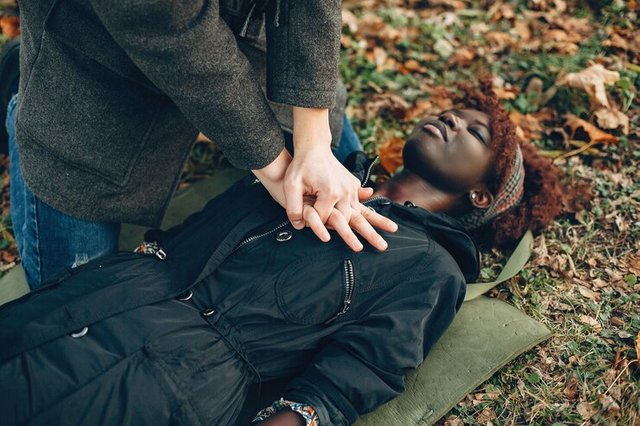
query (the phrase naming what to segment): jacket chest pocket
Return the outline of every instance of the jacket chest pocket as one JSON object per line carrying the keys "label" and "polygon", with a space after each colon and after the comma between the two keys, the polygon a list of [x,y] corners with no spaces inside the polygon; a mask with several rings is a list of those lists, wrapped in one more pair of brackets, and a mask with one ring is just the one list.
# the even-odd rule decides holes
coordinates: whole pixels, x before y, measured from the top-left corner
{"label": "jacket chest pocket", "polygon": [[275,288],[278,306],[287,321],[294,323],[307,325],[329,324],[346,314],[352,305],[357,283],[356,265],[355,260],[335,257],[326,261],[320,257],[319,259],[304,258],[289,266],[279,277]]}

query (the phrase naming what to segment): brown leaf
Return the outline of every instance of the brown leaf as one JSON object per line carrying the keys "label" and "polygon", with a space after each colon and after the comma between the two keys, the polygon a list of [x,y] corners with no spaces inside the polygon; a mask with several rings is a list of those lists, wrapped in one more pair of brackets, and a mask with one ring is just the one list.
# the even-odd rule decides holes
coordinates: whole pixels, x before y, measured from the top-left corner
{"label": "brown leaf", "polygon": [[20,24],[18,16],[13,16],[5,15],[0,18],[0,32],[4,35],[11,39],[18,37],[20,34]]}
{"label": "brown leaf", "polygon": [[420,72],[424,73],[428,70],[417,61],[413,59],[409,59],[403,64],[405,69],[412,72]]}
{"label": "brown leaf", "polygon": [[630,128],[630,124],[629,117],[620,111],[615,109],[607,108],[599,108],[594,114],[596,117],[598,126],[604,129],[615,129],[622,127],[623,134],[628,135]]}
{"label": "brown leaf", "polygon": [[629,44],[626,39],[625,39],[618,34],[614,32],[608,39],[603,41],[602,44],[603,47],[610,47],[620,49],[624,51],[629,50]]}
{"label": "brown leaf", "polygon": [[467,47],[463,47],[455,51],[455,52],[450,59],[452,63],[460,67],[467,67],[471,65],[476,57],[476,52],[474,49]]}
{"label": "brown leaf", "polygon": [[598,332],[602,330],[602,327],[599,322],[595,319],[586,315],[581,315],[579,318],[582,323],[590,326],[595,330],[593,331]]}
{"label": "brown leaf", "polygon": [[509,115],[511,120],[517,127],[517,132],[522,139],[526,141],[537,140],[541,138],[544,130],[542,122],[553,118],[553,112],[547,108],[543,110],[532,114],[522,114],[516,110],[513,110]]}
{"label": "brown leaf", "polygon": [[378,152],[382,166],[388,173],[395,173],[398,168],[403,165],[402,151],[405,143],[404,139],[399,137],[393,137],[378,147]]}
{"label": "brown leaf", "polygon": [[492,31],[486,34],[486,38],[489,43],[493,49],[494,52],[498,52],[504,50],[509,47],[514,46],[515,42],[514,38],[508,33],[504,32]]}
{"label": "brown leaf", "polygon": [[640,332],[639,330],[637,337],[636,335],[635,344],[636,358],[635,362],[638,363],[640,363]]}
{"label": "brown leaf", "polygon": [[577,379],[578,378],[571,376],[565,385],[564,394],[566,398],[570,400],[574,400],[577,398],[578,394],[578,387],[579,383]]}
{"label": "brown leaf", "polygon": [[15,254],[10,251],[6,250],[2,250],[1,252],[0,250],[0,260],[2,263],[9,264],[15,262],[17,258]]}
{"label": "brown leaf", "polygon": [[576,410],[583,420],[587,420],[597,413],[597,409],[587,402],[579,402],[581,403],[577,404]]}
{"label": "brown leaf", "polygon": [[512,100],[516,99],[517,95],[519,91],[518,89],[513,87],[511,88],[498,87],[494,87],[494,91],[499,99]]}
{"label": "brown leaf", "polygon": [[571,138],[573,140],[579,131],[584,133],[588,138],[587,142],[600,143],[598,142],[609,143],[614,143],[618,141],[617,137],[601,130],[592,124],[572,114],[567,114],[565,117],[565,126],[569,127],[571,131]]}
{"label": "brown leaf", "polygon": [[356,34],[358,31],[358,18],[350,11],[343,8],[342,13],[342,25],[348,27],[351,34]]}
{"label": "brown leaf", "polygon": [[605,84],[614,84],[619,80],[620,76],[618,72],[606,70],[601,64],[594,64],[582,71],[575,73],[570,73],[562,77],[557,83],[559,85],[565,85],[585,91],[590,97],[592,101],[596,106],[609,108],[609,103],[605,89]]}
{"label": "brown leaf", "polygon": [[582,296],[583,296],[590,299],[596,301],[600,301],[601,297],[600,293],[595,292],[587,288],[582,286],[578,286],[578,290]]}
{"label": "brown leaf", "polygon": [[384,92],[381,91],[381,93],[377,93],[371,101],[367,102],[364,108],[365,110],[366,118],[369,120],[381,115],[386,116],[391,115],[393,118],[401,120],[405,119],[407,113],[411,107],[411,106],[406,100],[399,96],[392,93]]}
{"label": "brown leaf", "polygon": [[598,395],[598,401],[601,405],[603,409],[607,412],[607,414],[613,417],[620,417],[621,413],[620,412],[620,407],[618,403],[610,396],[604,394]]}

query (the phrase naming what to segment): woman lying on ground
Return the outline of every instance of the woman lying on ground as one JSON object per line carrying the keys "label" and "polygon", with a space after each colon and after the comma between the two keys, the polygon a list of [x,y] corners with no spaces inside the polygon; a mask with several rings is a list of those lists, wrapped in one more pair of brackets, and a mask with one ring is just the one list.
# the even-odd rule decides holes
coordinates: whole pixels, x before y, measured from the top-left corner
{"label": "woman lying on ground", "polygon": [[[5,424],[194,424],[227,425],[234,424],[252,383],[294,376],[280,400],[260,412],[254,421],[269,425],[346,425],[404,391],[403,375],[419,365],[450,323],[464,299],[465,283],[476,279],[478,269],[477,249],[462,226],[486,236],[485,243],[502,244],[517,240],[528,227],[539,228],[560,211],[560,189],[553,164],[539,156],[532,145],[518,146],[512,126],[486,82],[474,99],[474,109],[452,110],[420,122],[404,148],[405,170],[379,186],[367,206],[399,224],[398,232],[385,235],[390,247],[381,253],[369,246],[356,254],[335,234],[329,243],[321,243],[309,229],[295,231],[284,213],[257,181],[239,182],[177,228],[147,234],[154,242],[143,245],[146,254],[122,253],[85,264],[49,285],[0,309],[0,410]],[[371,163],[358,153],[347,164],[364,185],[368,183]]]}

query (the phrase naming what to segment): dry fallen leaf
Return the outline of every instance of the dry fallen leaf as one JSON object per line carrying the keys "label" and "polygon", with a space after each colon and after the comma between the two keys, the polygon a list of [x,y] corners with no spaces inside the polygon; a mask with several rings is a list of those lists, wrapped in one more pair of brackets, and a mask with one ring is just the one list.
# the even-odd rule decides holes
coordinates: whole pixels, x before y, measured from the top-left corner
{"label": "dry fallen leaf", "polygon": [[5,15],[0,18],[0,32],[4,35],[11,39],[18,37],[20,34],[20,25],[18,16],[13,16]]}
{"label": "dry fallen leaf", "polygon": [[454,54],[450,57],[450,61],[454,64],[460,67],[468,67],[473,63],[476,56],[476,52],[474,49],[467,47],[463,47],[457,50],[456,50]]}
{"label": "dry fallen leaf", "polygon": [[594,114],[596,117],[598,126],[604,129],[615,129],[622,127],[623,134],[628,135],[630,130],[630,124],[629,117],[620,111],[615,109],[607,108],[599,108]]}
{"label": "dry fallen leaf", "polygon": [[597,413],[597,409],[587,402],[581,402],[576,406],[576,410],[583,420],[587,420]]}
{"label": "dry fallen leaf", "polygon": [[509,115],[511,120],[516,126],[516,132],[521,139],[528,141],[537,140],[541,138],[544,130],[543,121],[553,119],[553,112],[547,108],[540,111],[532,114],[523,114],[516,110],[511,111]]}
{"label": "dry fallen leaf", "polygon": [[525,41],[529,41],[532,37],[532,33],[528,22],[524,20],[517,20],[514,24],[514,28],[516,33],[517,33],[521,40]]}
{"label": "dry fallen leaf", "polygon": [[596,106],[610,108],[604,85],[616,83],[620,77],[619,72],[606,70],[601,64],[594,64],[582,71],[575,73],[570,73],[562,77],[556,84],[563,85],[583,90],[589,95],[592,101]]}
{"label": "dry fallen leaf", "polygon": [[356,34],[358,30],[358,18],[350,11],[343,8],[342,13],[342,25],[348,27],[351,34]]}
{"label": "dry fallen leaf", "polygon": [[394,137],[381,144],[378,148],[378,153],[380,157],[381,164],[386,171],[393,174],[399,167],[403,165],[402,151],[405,143],[404,139],[399,137]]}
{"label": "dry fallen leaf", "polygon": [[581,322],[592,327],[595,332],[599,332],[603,329],[599,322],[595,319],[586,315],[581,315],[579,318]]}
{"label": "dry fallen leaf", "polygon": [[565,117],[565,126],[569,127],[571,131],[571,139],[574,139],[578,132],[579,131],[584,132],[588,138],[588,141],[592,143],[597,143],[601,142],[606,143],[613,143],[618,141],[617,137],[601,130],[592,124],[572,114],[567,114]]}
{"label": "dry fallen leaf", "polygon": [[603,41],[602,44],[603,47],[610,47],[620,49],[624,51],[629,50],[629,44],[626,39],[625,39],[618,34],[613,32],[609,39]]}
{"label": "dry fallen leaf", "polygon": [[572,376],[568,380],[565,385],[564,394],[567,399],[571,400],[575,400],[578,396],[578,392],[579,382],[576,377]]}

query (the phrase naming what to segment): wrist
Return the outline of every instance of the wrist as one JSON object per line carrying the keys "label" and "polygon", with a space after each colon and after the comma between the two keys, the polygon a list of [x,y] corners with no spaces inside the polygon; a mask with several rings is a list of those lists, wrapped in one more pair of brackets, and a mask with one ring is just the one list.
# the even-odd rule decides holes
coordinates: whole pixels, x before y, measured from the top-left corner
{"label": "wrist", "polygon": [[255,176],[262,181],[277,182],[283,181],[287,169],[291,161],[291,157],[287,150],[283,149],[279,155],[270,163],[266,166],[260,169],[251,170]]}
{"label": "wrist", "polygon": [[315,109],[311,108],[293,107],[293,135],[294,151],[298,153],[303,151],[312,150],[320,147],[330,149],[331,139],[331,130],[329,124],[329,109]]}

